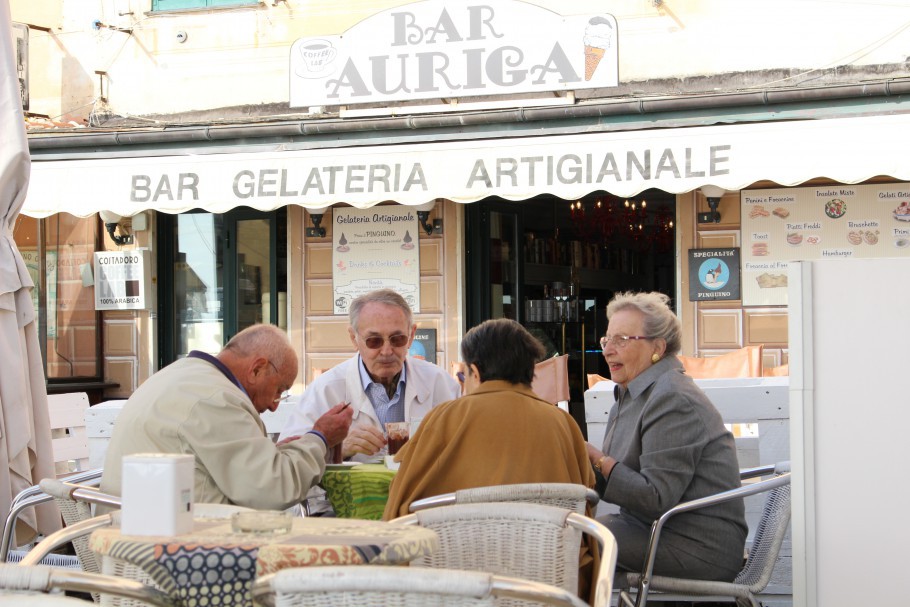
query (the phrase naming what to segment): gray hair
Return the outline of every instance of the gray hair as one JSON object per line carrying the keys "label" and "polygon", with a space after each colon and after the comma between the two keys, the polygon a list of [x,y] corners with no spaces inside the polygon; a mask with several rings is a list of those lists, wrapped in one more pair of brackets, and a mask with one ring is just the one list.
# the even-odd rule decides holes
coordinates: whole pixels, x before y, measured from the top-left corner
{"label": "gray hair", "polygon": [[349,324],[357,332],[358,326],[359,316],[363,308],[370,303],[378,303],[400,308],[405,314],[408,327],[413,324],[413,316],[411,308],[405,299],[398,293],[391,289],[379,289],[359,296],[353,300],[349,308]]}
{"label": "gray hair", "polygon": [[288,336],[285,331],[274,325],[266,324],[256,324],[245,329],[236,334],[225,346],[223,350],[231,350],[239,356],[244,358],[262,356],[267,358],[274,364],[277,369],[282,369],[288,358],[295,355]]}
{"label": "gray hair", "polygon": [[667,295],[657,292],[622,292],[616,294],[607,306],[606,313],[608,321],[616,313],[622,310],[634,309],[642,313],[644,317],[644,332],[648,337],[664,339],[666,343],[666,354],[671,355],[678,354],[681,349],[681,324],[678,318],[669,306],[670,299]]}

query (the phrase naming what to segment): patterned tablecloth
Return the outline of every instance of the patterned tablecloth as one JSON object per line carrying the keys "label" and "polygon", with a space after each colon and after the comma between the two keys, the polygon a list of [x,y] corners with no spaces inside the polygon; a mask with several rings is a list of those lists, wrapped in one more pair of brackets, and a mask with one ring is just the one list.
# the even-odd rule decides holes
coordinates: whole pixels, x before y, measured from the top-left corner
{"label": "patterned tablecloth", "polygon": [[118,527],[95,530],[90,537],[90,547],[104,556],[129,562],[145,570],[162,589],[189,607],[220,605],[251,605],[250,585],[256,576],[292,567],[350,564],[387,564],[406,563],[419,556],[431,553],[438,548],[438,536],[429,529],[386,522],[312,517],[294,519],[291,532],[280,534],[239,534],[232,531],[230,520],[196,520],[193,532],[175,537],[122,536]]}
{"label": "patterned tablecloth", "polygon": [[338,517],[377,520],[381,519],[388,497],[390,484],[396,472],[390,470],[383,464],[362,464],[353,466],[345,465],[327,466],[321,483]]}

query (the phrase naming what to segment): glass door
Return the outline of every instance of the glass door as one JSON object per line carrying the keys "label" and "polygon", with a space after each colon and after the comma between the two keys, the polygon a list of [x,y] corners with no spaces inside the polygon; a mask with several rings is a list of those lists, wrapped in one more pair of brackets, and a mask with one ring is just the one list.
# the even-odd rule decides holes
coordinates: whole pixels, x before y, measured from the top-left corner
{"label": "glass door", "polygon": [[191,212],[173,216],[162,216],[162,256],[159,260],[161,281],[160,315],[164,322],[159,363],[163,366],[195,349],[215,354],[236,332],[258,323],[272,322],[286,328],[286,210],[267,213],[246,209],[237,209],[222,215],[200,212]]}
{"label": "glass door", "polygon": [[173,296],[172,301],[174,322],[169,331],[174,337],[173,359],[184,357],[190,350],[199,350],[212,353],[218,351],[223,343],[225,302],[224,297],[224,216],[207,213],[185,213],[175,217],[172,235],[175,248],[175,257],[172,263],[173,273]]}
{"label": "glass door", "polygon": [[466,284],[468,299],[468,328],[488,319],[507,318],[521,321],[522,317],[519,256],[519,214],[514,204],[485,201],[469,205],[466,211],[469,239],[466,260],[469,275]]}

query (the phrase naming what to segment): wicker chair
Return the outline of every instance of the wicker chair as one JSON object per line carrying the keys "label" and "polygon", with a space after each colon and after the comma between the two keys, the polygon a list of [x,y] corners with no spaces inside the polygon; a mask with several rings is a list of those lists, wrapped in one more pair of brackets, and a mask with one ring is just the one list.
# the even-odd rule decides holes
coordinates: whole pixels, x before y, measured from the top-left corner
{"label": "wicker chair", "polygon": [[[45,494],[52,496],[60,511],[66,527],[91,518],[94,514],[92,510],[93,505],[99,504],[115,508],[120,508],[120,497],[105,494],[93,486],[75,484],[56,479],[48,478],[40,481],[39,486]],[[101,573],[101,565],[96,554],[88,547],[88,536],[75,536],[72,541],[73,547],[82,565],[84,571],[92,573]]]}
{"label": "wicker chair", "polygon": [[517,502],[542,504],[572,510],[580,514],[585,514],[587,506],[595,507],[600,499],[595,491],[582,485],[570,483],[530,483],[489,486],[466,489],[413,501],[408,508],[411,513],[429,508],[446,505],[495,502]]}
{"label": "wicker chair", "polygon": [[[774,473],[774,477],[711,496],[677,505],[653,523],[643,572],[616,576],[615,584],[620,590],[620,603],[632,607],[645,607],[651,592],[661,592],[661,600],[676,599],[685,600],[700,597],[733,597],[738,607],[761,607],[757,596],[768,584],[790,522],[790,462],[784,462],[772,467],[761,467],[742,472],[742,478]],[[764,492],[768,492],[763,509],[745,565],[733,582],[722,582],[684,579],[653,575],[654,562],[661,531],[667,519],[677,514]],[[629,591],[636,588],[634,602]],[[672,598],[663,594],[672,593]]]}
{"label": "wicker chair", "polygon": [[0,564],[0,601],[11,605],[23,603],[21,593],[48,593],[54,591],[65,590],[129,598],[136,605],[155,605],[163,607],[171,607],[177,604],[169,597],[158,590],[136,581],[104,575],[38,565],[24,565]]}
{"label": "wicker chair", "polygon": [[273,607],[326,607],[342,605],[359,605],[407,607],[423,607],[427,605],[463,606],[478,607],[499,605],[502,598],[519,599],[522,605],[562,605],[574,607],[586,607],[585,603],[572,593],[565,590],[537,582],[494,575],[489,573],[454,570],[362,565],[286,569],[255,580],[252,593],[255,604]]}
{"label": "wicker chair", "polygon": [[69,596],[57,594],[35,593],[24,594],[19,592],[7,594],[0,592],[0,607],[85,607],[86,603],[84,599],[73,596]]}
{"label": "wicker chair", "polygon": [[529,580],[555,586],[574,593],[578,591],[579,571],[578,563],[583,533],[597,540],[600,551],[600,566],[596,576],[594,606],[606,607],[610,602],[617,549],[612,534],[597,521],[566,509],[536,504],[527,504],[517,509],[512,502],[455,505],[431,508],[397,518],[393,522],[421,525],[437,532],[441,547],[431,555],[420,557],[411,562],[411,566],[481,571]]}

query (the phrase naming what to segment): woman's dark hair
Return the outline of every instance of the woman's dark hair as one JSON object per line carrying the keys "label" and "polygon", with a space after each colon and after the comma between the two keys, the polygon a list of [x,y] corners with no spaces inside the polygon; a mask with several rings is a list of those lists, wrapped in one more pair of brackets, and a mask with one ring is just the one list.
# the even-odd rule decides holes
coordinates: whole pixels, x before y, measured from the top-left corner
{"label": "woman's dark hair", "polygon": [[466,366],[475,365],[479,372],[481,381],[502,380],[517,384],[530,385],[534,376],[535,364],[541,360],[545,353],[544,346],[518,322],[508,319],[495,319],[486,321],[468,331],[463,338],[461,345],[462,358]]}

